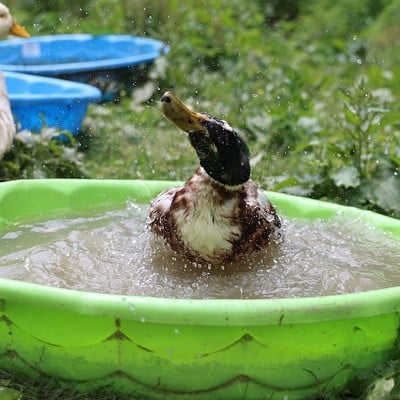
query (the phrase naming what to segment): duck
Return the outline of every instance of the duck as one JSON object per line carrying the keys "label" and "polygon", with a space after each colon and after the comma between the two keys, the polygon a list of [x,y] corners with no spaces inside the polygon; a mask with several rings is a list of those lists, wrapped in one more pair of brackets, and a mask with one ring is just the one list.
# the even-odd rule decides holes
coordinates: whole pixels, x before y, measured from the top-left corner
{"label": "duck", "polygon": [[29,37],[30,35],[22,26],[18,24],[12,16],[7,6],[0,2],[0,39],[5,39],[8,35],[12,35],[22,37]]}
{"label": "duck", "polygon": [[[13,142],[16,133],[16,129],[10,107],[4,75],[0,71],[0,161],[4,155],[10,148]],[[22,37],[28,37],[30,36],[28,32],[16,22],[10,13],[9,9],[2,3],[0,3],[0,39],[5,39],[9,34]]]}
{"label": "duck", "polygon": [[0,72],[0,162],[6,152],[10,149],[14,139],[16,132],[16,128],[11,110],[4,76],[2,72]]}
{"label": "duck", "polygon": [[219,265],[235,260],[266,248],[273,242],[278,243],[282,236],[280,218],[277,214],[276,209],[259,186],[250,179],[250,155],[247,144],[227,122],[204,112],[195,112],[182,103],[171,91],[166,91],[161,98],[161,112],[180,129],[188,134],[189,142],[197,154],[200,165],[184,185],[166,189],[151,201],[148,217],[148,225],[150,230],[156,237],[160,237],[173,250],[195,264],[204,265]]}

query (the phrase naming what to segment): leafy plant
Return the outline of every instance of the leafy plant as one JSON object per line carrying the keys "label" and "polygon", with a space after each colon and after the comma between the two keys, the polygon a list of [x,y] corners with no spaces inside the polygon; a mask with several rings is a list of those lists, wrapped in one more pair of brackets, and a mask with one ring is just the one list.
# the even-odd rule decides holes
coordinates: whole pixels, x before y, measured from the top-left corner
{"label": "leafy plant", "polygon": [[[4,155],[4,158],[0,162],[0,181],[16,179],[35,178],[82,178],[88,176],[84,171],[82,159],[82,154],[78,152],[78,144],[72,135],[67,132],[59,132],[53,129],[47,128],[43,128],[40,134],[35,134],[28,131],[19,132],[10,151]],[[62,138],[55,138],[61,134]]]}
{"label": "leafy plant", "polygon": [[387,89],[368,90],[366,78],[360,78],[352,87],[339,89],[338,97],[341,101],[340,111],[336,115],[336,123],[329,122],[328,126],[335,127],[336,131],[325,130],[309,144],[302,145],[298,150],[308,153],[309,173],[297,177],[293,187],[285,189],[295,193],[298,189],[303,195],[305,191],[310,197],[328,200],[370,209],[397,217],[400,217],[400,166],[398,154],[400,150],[399,138],[400,134],[396,127],[392,122],[396,121],[398,114],[389,108],[392,98]]}

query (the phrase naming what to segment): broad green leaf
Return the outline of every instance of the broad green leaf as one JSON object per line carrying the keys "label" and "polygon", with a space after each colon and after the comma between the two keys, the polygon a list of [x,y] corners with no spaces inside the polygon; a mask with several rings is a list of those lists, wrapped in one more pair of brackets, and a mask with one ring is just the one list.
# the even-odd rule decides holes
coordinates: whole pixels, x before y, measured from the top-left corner
{"label": "broad green leaf", "polygon": [[345,103],[345,107],[343,109],[344,114],[347,121],[351,124],[357,126],[361,124],[361,120],[360,117],[353,108],[349,105]]}
{"label": "broad green leaf", "polygon": [[341,168],[337,171],[330,174],[331,179],[335,182],[336,186],[340,187],[351,188],[357,187],[360,185],[360,181],[359,172],[356,167],[352,166],[346,166]]}
{"label": "broad green leaf", "polygon": [[276,191],[280,191],[280,190],[299,185],[299,182],[297,178],[293,177],[287,177],[287,178],[280,181],[274,185],[272,190]]}
{"label": "broad green leaf", "polygon": [[375,179],[370,181],[368,185],[366,185],[364,189],[367,199],[372,203],[387,211],[391,210],[396,214],[394,215],[400,216],[400,180],[398,176],[393,175],[383,179]]}
{"label": "broad green leaf", "polygon": [[390,111],[383,115],[381,119],[381,125],[385,126],[388,125],[393,124],[397,124],[400,120],[400,112],[398,111]]}
{"label": "broad green leaf", "polygon": [[23,398],[23,394],[20,392],[14,389],[5,387],[0,387],[0,400],[19,400]]}

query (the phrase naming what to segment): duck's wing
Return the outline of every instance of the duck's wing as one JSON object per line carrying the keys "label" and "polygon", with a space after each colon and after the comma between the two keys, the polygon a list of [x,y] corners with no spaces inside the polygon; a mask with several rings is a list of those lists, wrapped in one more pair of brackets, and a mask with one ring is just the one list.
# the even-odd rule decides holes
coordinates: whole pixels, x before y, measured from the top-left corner
{"label": "duck's wing", "polygon": [[259,188],[257,190],[257,195],[256,200],[260,208],[260,213],[263,219],[277,228],[281,228],[281,222],[276,212],[276,208],[275,207],[267,197],[264,192],[264,191]]}
{"label": "duck's wing", "polygon": [[250,181],[246,186],[246,195],[244,204],[244,208],[242,212],[242,236],[240,246],[242,247],[242,251],[249,251],[261,249],[268,243],[281,237],[281,221],[277,214],[274,206],[269,200],[263,191]]}
{"label": "duck's wing", "polygon": [[183,188],[180,187],[174,187],[165,190],[158,195],[151,203],[147,223],[151,230],[157,234],[164,237],[171,228],[169,227],[170,223],[170,219],[169,216],[172,202],[177,192]]}

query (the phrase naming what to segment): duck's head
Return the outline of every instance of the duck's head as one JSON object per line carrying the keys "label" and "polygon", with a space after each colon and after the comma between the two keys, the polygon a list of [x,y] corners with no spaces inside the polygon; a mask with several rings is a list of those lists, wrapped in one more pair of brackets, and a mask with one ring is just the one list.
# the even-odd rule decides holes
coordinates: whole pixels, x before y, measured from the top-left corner
{"label": "duck's head", "polygon": [[208,174],[216,181],[226,186],[235,186],[243,184],[250,178],[249,150],[246,144],[226,121],[216,118],[206,113],[194,112],[187,107],[171,92],[165,92],[161,99],[161,109],[165,116],[181,129],[188,133],[190,142],[196,151],[201,165]]}
{"label": "duck's head", "polygon": [[30,36],[28,32],[14,20],[8,8],[4,4],[0,3],[0,39],[6,38],[9,34],[22,37],[28,37]]}

